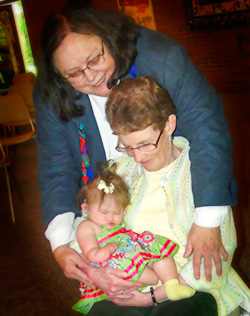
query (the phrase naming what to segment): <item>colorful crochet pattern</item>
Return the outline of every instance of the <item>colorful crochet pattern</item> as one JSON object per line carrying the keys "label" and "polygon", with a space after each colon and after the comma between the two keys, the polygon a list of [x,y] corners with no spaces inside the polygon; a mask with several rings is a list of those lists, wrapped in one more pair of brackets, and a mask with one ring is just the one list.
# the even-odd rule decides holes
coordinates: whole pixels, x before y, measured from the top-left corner
{"label": "colorful crochet pattern", "polygon": [[82,160],[82,175],[83,183],[86,184],[93,178],[93,173],[90,166],[90,160],[87,149],[86,138],[85,129],[84,124],[80,123],[78,123],[78,127],[80,143],[80,148]]}

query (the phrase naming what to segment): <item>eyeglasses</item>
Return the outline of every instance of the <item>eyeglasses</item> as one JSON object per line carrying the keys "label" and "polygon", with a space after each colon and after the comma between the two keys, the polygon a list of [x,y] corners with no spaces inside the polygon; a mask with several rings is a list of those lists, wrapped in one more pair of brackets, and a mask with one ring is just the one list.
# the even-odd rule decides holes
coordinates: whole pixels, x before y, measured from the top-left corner
{"label": "eyeglasses", "polygon": [[144,144],[134,148],[127,146],[129,147],[123,147],[118,145],[116,146],[116,150],[119,152],[128,152],[126,153],[131,154],[133,150],[139,150],[141,152],[150,152],[156,149],[158,146],[159,141],[162,135],[164,130],[162,130],[159,135],[157,139],[156,143],[152,143]]}
{"label": "eyeglasses", "polygon": [[104,54],[105,54],[103,42],[102,43],[102,53],[98,55],[94,58],[88,62],[87,66],[83,69],[80,69],[76,71],[76,72],[70,75],[66,78],[65,79],[72,84],[75,84],[79,82],[83,79],[85,78],[85,70],[87,69],[95,71],[96,70],[104,63],[105,59]]}

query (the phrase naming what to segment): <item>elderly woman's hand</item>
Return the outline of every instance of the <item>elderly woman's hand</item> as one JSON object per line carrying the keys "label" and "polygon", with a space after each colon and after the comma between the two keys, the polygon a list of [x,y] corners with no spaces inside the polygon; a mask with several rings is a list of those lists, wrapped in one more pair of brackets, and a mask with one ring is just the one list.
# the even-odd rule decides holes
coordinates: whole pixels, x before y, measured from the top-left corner
{"label": "elderly woman's hand", "polygon": [[141,286],[144,285],[140,282],[135,282],[124,280],[125,277],[126,279],[127,273],[119,269],[111,268],[112,267],[95,268],[90,266],[89,268],[88,266],[87,272],[88,276],[92,279],[94,284],[99,288],[103,290],[109,297],[120,295],[126,296],[122,293],[124,293],[128,294],[137,289]]}
{"label": "elderly woman's hand", "polygon": [[66,277],[78,280],[81,282],[83,282],[93,288],[95,288],[95,287],[92,281],[89,277],[83,270],[87,269],[89,265],[84,260],[83,256],[79,254],[73,249],[72,249],[67,245],[63,245],[61,246],[60,246],[54,250],[53,254],[57,262],[64,272],[64,273]]}
{"label": "elderly woman's hand", "polygon": [[[134,291],[130,293],[125,295],[118,295],[110,297],[107,299],[118,305],[123,306],[127,306],[146,307],[151,306],[153,303],[152,299],[151,294],[150,292],[144,292]],[[164,286],[160,286],[154,290],[155,298],[156,296],[156,301],[159,302],[167,299],[166,292]]]}
{"label": "elderly woman's hand", "polygon": [[111,301],[117,305],[122,306],[127,306],[146,307],[152,305],[152,301],[150,292],[144,293],[137,291],[136,291],[131,292],[131,293],[123,295],[119,295],[109,296],[109,298],[107,300]]}
{"label": "elderly woman's hand", "polygon": [[213,261],[215,265],[217,275],[220,276],[222,272],[222,268],[221,255],[226,262],[228,258],[228,254],[222,244],[221,237],[220,227],[208,228],[198,226],[195,224],[193,224],[187,238],[187,244],[186,249],[184,257],[188,258],[194,251],[193,263],[194,273],[194,277],[198,280],[200,277],[200,265],[202,257],[204,258],[205,278],[206,276],[207,281],[211,281],[211,272]]}

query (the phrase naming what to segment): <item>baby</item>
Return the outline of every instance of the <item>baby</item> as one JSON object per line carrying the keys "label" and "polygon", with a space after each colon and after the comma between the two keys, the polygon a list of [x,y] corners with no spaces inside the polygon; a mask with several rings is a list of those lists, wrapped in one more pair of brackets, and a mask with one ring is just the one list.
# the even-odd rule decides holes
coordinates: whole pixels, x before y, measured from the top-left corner
{"label": "baby", "polygon": [[[115,164],[111,167],[107,165],[103,170],[102,173],[79,191],[78,198],[84,215],[75,221],[79,223],[76,231],[77,241],[71,242],[71,247],[82,253],[90,261],[93,266],[98,267],[109,266],[121,269],[127,272],[126,280],[139,281],[146,285],[156,285],[160,280],[164,285],[168,299],[173,300],[177,300],[190,297],[195,294],[195,290],[188,286],[179,284],[176,267],[173,257],[178,251],[179,246],[167,238],[147,232],[139,234],[125,228],[124,217],[124,210],[130,201],[129,196],[129,191],[124,181],[115,172]],[[107,295],[99,289],[94,290],[87,286],[81,283],[80,288],[82,294],[81,298],[72,308],[86,314],[90,309],[93,303],[107,298]]]}

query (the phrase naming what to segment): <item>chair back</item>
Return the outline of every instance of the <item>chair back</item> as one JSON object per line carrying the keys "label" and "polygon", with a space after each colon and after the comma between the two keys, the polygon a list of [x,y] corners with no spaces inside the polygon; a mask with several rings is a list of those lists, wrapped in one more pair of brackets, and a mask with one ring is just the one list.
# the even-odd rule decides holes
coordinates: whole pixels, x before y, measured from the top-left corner
{"label": "chair back", "polygon": [[[33,124],[27,107],[22,97],[18,94],[0,96],[0,124],[2,124],[4,129],[4,135],[1,139],[2,145],[7,146],[20,143],[27,140],[31,138],[35,132],[35,129]],[[25,129],[24,133],[17,134],[13,133],[9,135],[8,131],[15,131],[15,127],[13,130],[13,127],[22,126],[30,127],[28,131]]]}
{"label": "chair back", "polygon": [[20,94],[23,98],[26,104],[29,109],[35,107],[32,94],[33,94],[34,85],[29,82],[26,83],[15,84],[15,85],[9,87],[8,92],[9,95],[18,94]]}
{"label": "chair back", "polygon": [[0,124],[4,124],[12,122],[25,121],[29,121],[30,119],[30,115],[24,100],[21,95],[17,94],[14,94],[10,95],[0,96]]}
{"label": "chair back", "polygon": [[33,85],[34,86],[36,79],[35,75],[33,73],[29,72],[30,73],[19,73],[14,75],[13,79],[13,83],[14,85],[19,84],[28,83],[32,83]]}

